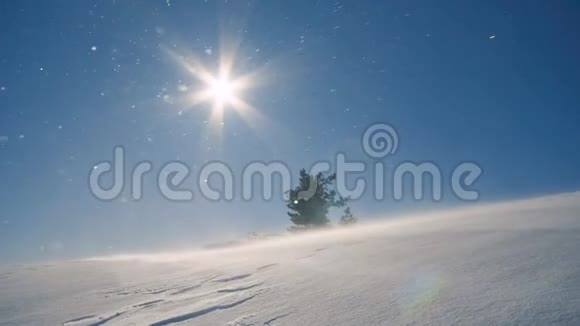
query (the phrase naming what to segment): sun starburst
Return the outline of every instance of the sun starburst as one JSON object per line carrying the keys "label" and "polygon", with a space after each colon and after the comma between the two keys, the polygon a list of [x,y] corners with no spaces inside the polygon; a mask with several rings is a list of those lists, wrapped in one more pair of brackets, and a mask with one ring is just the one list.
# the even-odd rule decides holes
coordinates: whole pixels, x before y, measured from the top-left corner
{"label": "sun starburst", "polygon": [[197,87],[189,88],[185,95],[185,106],[193,108],[196,107],[205,107],[205,104],[210,104],[211,110],[210,124],[214,129],[223,125],[224,111],[231,109],[236,112],[245,120],[251,123],[255,123],[260,120],[260,116],[253,106],[252,106],[243,99],[244,91],[254,86],[258,77],[256,72],[252,72],[245,75],[234,76],[233,71],[234,56],[225,54],[220,57],[217,72],[212,73],[193,56],[185,56],[179,55],[173,51],[169,50],[167,51],[176,62],[197,81]]}

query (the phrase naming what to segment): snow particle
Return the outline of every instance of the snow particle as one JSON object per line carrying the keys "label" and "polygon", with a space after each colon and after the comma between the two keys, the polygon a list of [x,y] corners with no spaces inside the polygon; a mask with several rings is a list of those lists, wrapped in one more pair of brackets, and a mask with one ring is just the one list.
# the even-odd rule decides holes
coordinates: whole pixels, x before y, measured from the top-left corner
{"label": "snow particle", "polygon": [[495,39],[496,37],[496,35],[490,35],[489,38],[491,40]]}
{"label": "snow particle", "polygon": [[92,52],[96,52],[97,51],[97,47],[96,46],[92,46],[91,49]]}

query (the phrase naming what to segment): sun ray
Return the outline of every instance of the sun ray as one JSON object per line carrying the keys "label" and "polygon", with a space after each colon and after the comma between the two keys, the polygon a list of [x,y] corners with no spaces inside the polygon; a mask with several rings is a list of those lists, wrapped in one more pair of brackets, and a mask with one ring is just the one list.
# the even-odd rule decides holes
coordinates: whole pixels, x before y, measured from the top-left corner
{"label": "sun ray", "polygon": [[243,74],[237,74],[234,66],[236,61],[235,53],[238,49],[239,43],[231,43],[227,46],[220,46],[217,64],[214,71],[208,70],[209,65],[205,64],[193,55],[182,55],[172,49],[164,48],[172,60],[195,80],[192,86],[186,87],[179,99],[185,108],[210,108],[210,114],[206,123],[206,132],[217,145],[221,144],[226,125],[224,120],[229,111],[234,112],[247,125],[261,138],[267,138],[263,131],[269,128],[270,122],[262,113],[244,99],[244,93],[267,82],[267,72],[268,64]]}

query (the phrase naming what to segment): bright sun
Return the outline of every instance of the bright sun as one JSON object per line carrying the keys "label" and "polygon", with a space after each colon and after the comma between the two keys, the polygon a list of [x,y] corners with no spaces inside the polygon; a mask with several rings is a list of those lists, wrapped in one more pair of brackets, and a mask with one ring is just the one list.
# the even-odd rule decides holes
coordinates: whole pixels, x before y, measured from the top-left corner
{"label": "bright sun", "polygon": [[209,120],[212,129],[219,128],[224,125],[223,121],[226,108],[230,109],[238,113],[240,117],[252,125],[257,125],[264,122],[264,119],[258,111],[251,105],[244,100],[244,93],[247,89],[255,87],[259,82],[259,78],[263,70],[256,70],[243,75],[235,75],[233,67],[234,59],[233,52],[224,52],[220,57],[217,67],[217,71],[212,73],[194,57],[184,57],[169,49],[168,52],[176,61],[180,65],[193,77],[199,81],[199,88],[187,92],[188,88],[184,88],[185,96],[185,104],[189,107],[196,107],[198,104],[207,103],[211,104],[211,116]]}
{"label": "bright sun", "polygon": [[210,95],[214,102],[214,106],[219,107],[223,107],[232,103],[236,96],[236,87],[232,81],[225,77],[221,77],[216,79],[210,80],[208,83],[208,87],[207,91],[209,95]]}

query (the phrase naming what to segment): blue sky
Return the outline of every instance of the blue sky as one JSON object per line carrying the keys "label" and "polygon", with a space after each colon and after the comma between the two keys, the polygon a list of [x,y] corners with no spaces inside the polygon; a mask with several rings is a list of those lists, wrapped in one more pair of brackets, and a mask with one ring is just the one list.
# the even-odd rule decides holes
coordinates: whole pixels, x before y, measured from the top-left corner
{"label": "blue sky", "polygon": [[[367,159],[358,144],[366,125],[385,121],[396,128],[400,138],[399,151],[386,163],[432,161],[448,172],[461,161],[475,161],[485,170],[475,186],[484,202],[579,190],[580,186],[579,122],[580,56],[580,5],[574,1],[487,1],[478,3],[461,1],[171,1],[129,1],[5,1],[0,3],[0,245],[0,261],[61,258],[118,252],[181,248],[255,231],[281,231],[290,224],[282,200],[211,202],[197,196],[191,203],[167,202],[155,189],[153,175],[146,178],[144,200],[132,202],[127,192],[113,202],[100,202],[90,194],[86,176],[97,161],[109,160],[116,144],[126,148],[129,164],[148,159],[157,167],[171,160],[184,160],[194,172],[208,160],[223,160],[238,172],[251,161],[282,160],[296,172],[318,160],[330,160],[336,152],[344,152],[354,159]],[[239,41],[234,72],[240,74],[262,71],[259,84],[240,95],[265,119],[245,121],[241,113],[226,109],[219,141],[208,125],[212,105],[207,102],[189,106],[179,102],[179,85],[198,86],[196,80],[167,54],[166,49],[201,60],[211,72],[219,63],[220,45],[234,39]],[[459,203],[446,191],[442,202],[403,200],[378,202],[368,195],[352,204],[353,212],[361,217],[382,215],[413,208],[438,208]]]}

